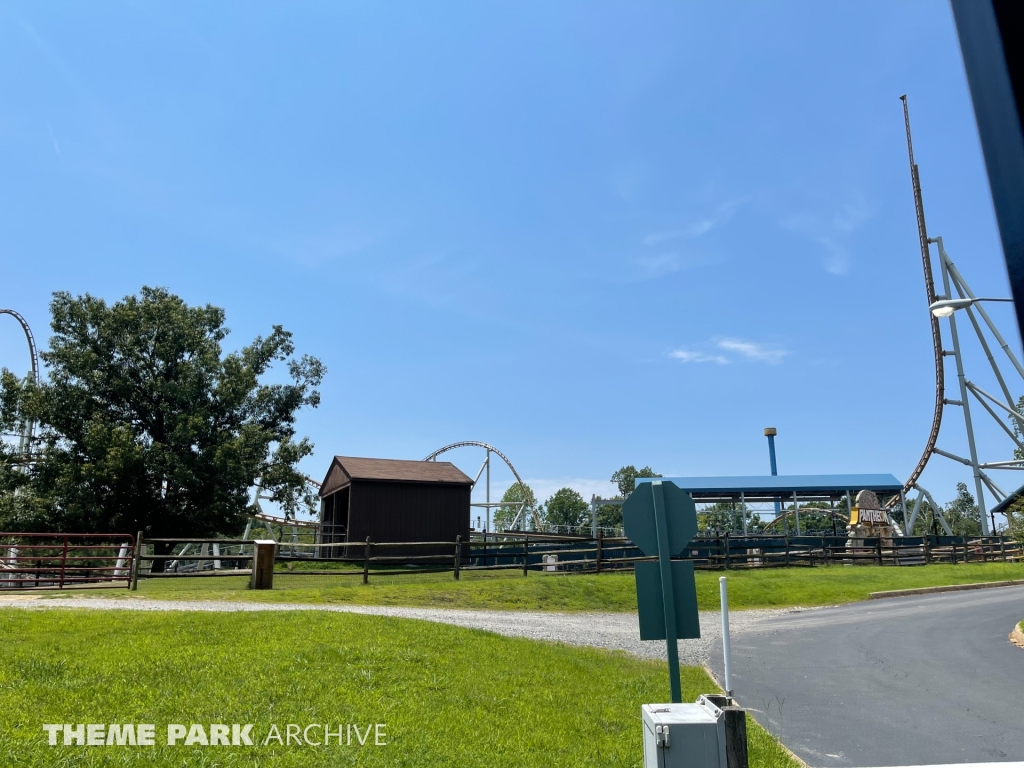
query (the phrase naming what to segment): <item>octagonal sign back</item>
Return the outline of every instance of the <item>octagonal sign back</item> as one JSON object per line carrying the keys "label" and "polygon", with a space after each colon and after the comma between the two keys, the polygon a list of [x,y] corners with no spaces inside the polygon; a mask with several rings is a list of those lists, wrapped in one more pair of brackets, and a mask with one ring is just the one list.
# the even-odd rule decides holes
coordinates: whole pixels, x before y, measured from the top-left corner
{"label": "octagonal sign back", "polygon": [[626,536],[647,556],[659,555],[657,527],[655,517],[655,503],[664,503],[664,513],[668,530],[668,555],[672,557],[679,556],[698,531],[695,505],[690,495],[670,481],[660,481],[661,494],[657,492],[656,481],[640,483],[623,504],[623,524]]}

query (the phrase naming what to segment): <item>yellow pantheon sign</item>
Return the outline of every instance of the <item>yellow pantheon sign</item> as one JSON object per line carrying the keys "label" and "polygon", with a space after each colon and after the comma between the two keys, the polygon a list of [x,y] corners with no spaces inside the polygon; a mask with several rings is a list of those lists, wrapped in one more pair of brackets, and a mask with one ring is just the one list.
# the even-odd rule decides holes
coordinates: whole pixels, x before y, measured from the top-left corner
{"label": "yellow pantheon sign", "polygon": [[850,525],[863,524],[888,524],[888,519],[884,510],[880,509],[863,509],[854,505],[852,511],[850,521]]}

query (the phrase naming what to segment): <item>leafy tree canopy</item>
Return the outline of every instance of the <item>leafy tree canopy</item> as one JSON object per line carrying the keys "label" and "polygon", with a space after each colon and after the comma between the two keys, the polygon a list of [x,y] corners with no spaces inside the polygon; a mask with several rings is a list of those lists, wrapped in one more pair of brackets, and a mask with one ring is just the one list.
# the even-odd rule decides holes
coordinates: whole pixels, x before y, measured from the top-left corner
{"label": "leafy tree canopy", "polygon": [[526,508],[519,519],[521,524],[525,528],[530,509],[536,509],[537,501],[534,492],[528,485],[522,486],[517,482],[506,490],[500,501],[509,503],[509,506],[495,507],[492,518],[495,530],[508,530],[522,507],[516,502],[526,501]]}
{"label": "leafy tree canopy", "polygon": [[[831,533],[833,529],[833,519],[828,502],[820,501],[800,502],[797,507],[800,519],[800,529],[802,534],[817,533]],[[841,517],[836,519],[836,532],[845,534],[846,524]],[[791,534],[795,534],[795,518],[790,514],[787,523]],[[841,507],[836,509],[837,513],[841,511],[844,516],[848,518],[848,513],[845,508],[845,498]],[[784,505],[784,510],[793,513],[793,504]]]}
{"label": "leafy tree canopy", "polygon": [[[165,289],[144,287],[138,296],[129,296],[111,305],[88,294],[76,297],[62,291],[53,295],[50,348],[41,355],[49,374],[40,382],[22,382],[5,369],[0,380],[0,428],[8,433],[29,418],[40,426],[31,464],[22,465],[11,445],[0,448],[0,529],[18,530],[146,533],[155,537],[203,537],[237,531],[244,522],[249,489],[258,479],[263,489],[286,508],[296,509],[305,485],[297,463],[313,451],[308,439],[295,440],[295,414],[304,406],[317,407],[324,366],[310,355],[295,359],[291,335],[279,326],[237,351],[223,354],[222,343],[228,334],[223,310],[209,305],[192,307]],[[261,382],[276,362],[286,362],[288,378],[271,384]]]}
{"label": "leafy tree canopy", "polygon": [[589,522],[589,509],[587,503],[578,492],[570,488],[561,488],[553,496],[549,498],[545,504],[545,522],[550,525],[576,527],[584,525]]}
{"label": "leafy tree canopy", "polygon": [[973,536],[981,534],[981,522],[980,511],[973,496],[968,490],[966,483],[957,482],[957,495],[955,499],[944,506],[944,516],[955,535],[969,535]]}
{"label": "leafy tree canopy", "polygon": [[753,515],[747,505],[731,502],[717,502],[697,511],[698,531],[741,533],[743,529],[743,517],[745,511],[747,516],[747,533],[756,533],[764,530],[766,524],[757,515]]}
{"label": "leafy tree canopy", "polygon": [[[597,525],[602,528],[622,528],[623,524],[622,509],[622,505],[602,505],[596,510],[597,518]],[[615,500],[622,500],[622,495],[616,495]]]}
{"label": "leafy tree canopy", "polygon": [[661,477],[661,475],[654,472],[648,465],[639,471],[632,465],[627,465],[616,471],[611,477],[611,482],[616,483],[622,498],[626,497],[635,490],[636,478],[648,478]]}
{"label": "leafy tree canopy", "polygon": [[1024,545],[1024,510],[1018,507],[1008,511],[1007,515],[1008,521],[1008,534],[1016,540],[1020,544]]}
{"label": "leafy tree canopy", "polygon": [[[1011,415],[1008,417],[1013,434],[1019,442],[1024,442],[1024,432],[1022,432],[1021,425],[1018,419],[1015,416]],[[1024,416],[1024,396],[1021,396],[1016,403],[1016,411]],[[1024,459],[1024,449],[1015,446],[1014,451],[1014,458],[1018,460]]]}

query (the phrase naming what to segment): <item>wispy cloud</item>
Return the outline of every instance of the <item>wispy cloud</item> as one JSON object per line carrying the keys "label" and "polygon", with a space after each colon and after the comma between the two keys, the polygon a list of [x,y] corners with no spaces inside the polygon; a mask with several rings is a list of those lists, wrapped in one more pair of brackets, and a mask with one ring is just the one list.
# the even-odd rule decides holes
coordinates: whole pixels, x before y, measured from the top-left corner
{"label": "wispy cloud", "polygon": [[[713,263],[719,259],[708,255],[702,247],[694,243],[686,242],[696,240],[731,219],[742,200],[733,200],[720,205],[710,213],[677,228],[652,232],[641,238],[640,242],[644,248],[653,250],[658,247],[656,252],[646,252],[632,258],[632,262],[636,267],[635,279],[643,281],[659,278],[669,274],[697,266]],[[672,241],[679,241],[666,247],[662,245]]]}
{"label": "wispy cloud", "polygon": [[357,227],[339,227],[331,230],[317,233],[309,233],[268,242],[270,249],[304,266],[317,267],[333,260],[351,256],[367,249],[376,244],[377,239],[369,232]]}
{"label": "wispy cloud", "polygon": [[50,138],[56,153],[59,157],[63,157],[60,147],[58,143],[51,125],[48,121],[46,123],[49,135]]}
{"label": "wispy cloud", "polygon": [[718,339],[717,345],[719,349],[736,353],[749,360],[774,364],[780,363],[785,356],[789,354],[787,350],[758,343],[731,338]]}
{"label": "wispy cloud", "polygon": [[711,263],[713,260],[701,254],[680,254],[674,251],[647,256],[639,256],[633,260],[638,269],[637,280],[644,280],[654,279],[669,274],[704,264]]}
{"label": "wispy cloud", "polygon": [[818,244],[824,251],[823,268],[829,273],[840,276],[848,273],[851,267],[850,238],[857,229],[875,215],[875,210],[858,194],[853,194],[850,201],[828,215],[817,215],[804,211],[785,217],[779,222],[782,227],[798,234]]}
{"label": "wispy cloud", "polygon": [[727,364],[730,362],[725,356],[680,348],[669,352],[669,356],[684,363],[699,363],[710,362],[720,364]]}
{"label": "wispy cloud", "polygon": [[741,198],[722,203],[710,213],[702,216],[686,225],[679,228],[651,233],[642,238],[642,243],[650,247],[666,241],[684,238],[698,238],[723,225],[731,219],[742,202]]}
{"label": "wispy cloud", "polygon": [[696,348],[679,348],[669,352],[668,356],[683,363],[713,363],[721,365],[744,361],[761,362],[773,365],[779,364],[790,352],[780,347],[733,338],[721,338],[700,345]]}

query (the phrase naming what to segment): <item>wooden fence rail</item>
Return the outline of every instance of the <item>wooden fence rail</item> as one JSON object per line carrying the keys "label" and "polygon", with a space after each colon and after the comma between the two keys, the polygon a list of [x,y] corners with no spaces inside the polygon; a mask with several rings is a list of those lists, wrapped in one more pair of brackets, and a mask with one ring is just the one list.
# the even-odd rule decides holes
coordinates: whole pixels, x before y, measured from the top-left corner
{"label": "wooden fence rail", "polygon": [[[277,544],[277,573],[286,579],[291,576],[361,576],[364,584],[373,576],[450,572],[459,580],[461,572],[521,569],[524,577],[531,569],[581,574],[633,570],[636,563],[656,560],[641,553],[627,538],[615,537],[549,536],[516,532],[451,542],[349,542],[331,545],[304,545],[308,552],[285,541]],[[679,559],[693,561],[696,568],[718,570],[839,565],[909,566],[936,563],[1002,562],[1024,561],[1024,545],[1006,537],[923,536],[919,537],[849,539],[843,536],[754,536],[722,535],[693,539]],[[230,539],[139,539],[132,566],[132,589],[140,578],[250,575],[253,540]],[[151,564],[158,563],[195,563],[196,571],[154,573]],[[170,555],[148,554],[148,544],[173,545]],[[215,544],[223,548],[219,554],[206,554],[205,546]],[[191,555],[185,547],[200,544],[203,550]],[[218,561],[236,564],[231,568],[217,568]],[[316,568],[295,568],[296,563],[323,566]],[[420,554],[425,547],[435,551]],[[201,569],[212,564],[213,570]]]}

